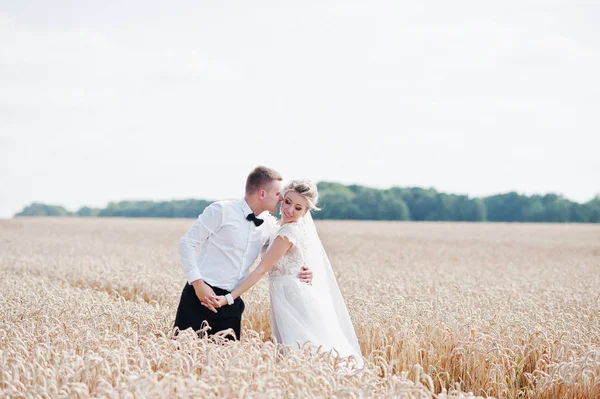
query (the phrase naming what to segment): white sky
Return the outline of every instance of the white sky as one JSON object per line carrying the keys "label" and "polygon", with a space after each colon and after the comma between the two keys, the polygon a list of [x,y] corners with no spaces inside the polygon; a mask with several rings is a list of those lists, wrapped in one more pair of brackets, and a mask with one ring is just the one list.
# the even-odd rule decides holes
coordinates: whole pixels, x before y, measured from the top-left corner
{"label": "white sky", "polygon": [[288,179],[301,177],[386,188],[394,185],[432,187],[444,192],[486,195],[515,190],[524,194],[558,192],[575,201],[587,201],[600,191],[600,1],[505,0],[501,1],[196,1],[42,1],[0,0],[0,217],[10,217],[32,201],[60,204],[73,211],[84,205],[99,206],[123,199],[235,198],[242,195],[245,176],[258,163],[276,168]]}

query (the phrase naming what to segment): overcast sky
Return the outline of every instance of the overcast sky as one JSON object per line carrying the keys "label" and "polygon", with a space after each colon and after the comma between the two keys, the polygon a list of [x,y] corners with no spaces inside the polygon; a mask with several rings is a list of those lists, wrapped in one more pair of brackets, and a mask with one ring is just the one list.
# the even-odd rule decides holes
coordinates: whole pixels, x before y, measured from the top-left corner
{"label": "overcast sky", "polygon": [[374,187],[409,186],[433,187],[441,191],[479,196],[515,190],[524,194],[555,192],[577,201],[587,201],[600,191],[600,1],[505,0],[501,1],[198,1],[48,1],[0,0],[0,217],[10,217],[32,201],[64,205],[71,210],[124,199],[241,198],[246,174],[259,163],[278,169],[286,179],[303,178],[361,184]]}

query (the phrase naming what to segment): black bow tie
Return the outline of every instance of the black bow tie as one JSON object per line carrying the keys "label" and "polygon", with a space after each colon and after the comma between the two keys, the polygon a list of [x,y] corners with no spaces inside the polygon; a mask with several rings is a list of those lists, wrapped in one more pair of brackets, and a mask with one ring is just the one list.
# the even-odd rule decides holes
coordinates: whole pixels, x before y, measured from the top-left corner
{"label": "black bow tie", "polygon": [[257,227],[261,225],[264,221],[265,220],[256,217],[254,213],[251,213],[247,215],[246,219],[249,221],[253,221],[254,223]]}

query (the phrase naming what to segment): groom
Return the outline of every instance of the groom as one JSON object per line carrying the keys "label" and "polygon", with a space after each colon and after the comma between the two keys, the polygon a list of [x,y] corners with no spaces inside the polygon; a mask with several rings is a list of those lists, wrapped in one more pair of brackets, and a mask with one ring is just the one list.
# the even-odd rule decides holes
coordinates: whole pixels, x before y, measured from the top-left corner
{"label": "groom", "polygon": [[[244,198],[238,201],[218,201],[209,205],[179,242],[179,253],[184,272],[188,282],[183,289],[175,320],[174,326],[181,330],[191,327],[195,331],[201,329],[204,321],[210,325],[209,335],[232,327],[236,339],[240,339],[241,319],[245,306],[241,298],[229,302],[229,306],[219,308],[216,296],[229,294],[249,273],[249,269],[258,257],[277,227],[275,217],[268,212],[276,212],[277,206],[282,199],[281,192],[282,176],[274,170],[263,166],[257,166],[247,177]],[[298,277],[303,282],[308,283],[312,282],[312,272],[305,265]]]}

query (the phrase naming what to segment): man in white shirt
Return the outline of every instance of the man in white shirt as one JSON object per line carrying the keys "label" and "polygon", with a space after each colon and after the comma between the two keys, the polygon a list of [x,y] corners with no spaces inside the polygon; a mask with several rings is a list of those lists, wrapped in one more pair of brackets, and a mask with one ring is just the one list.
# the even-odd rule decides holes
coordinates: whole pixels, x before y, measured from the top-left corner
{"label": "man in white shirt", "polygon": [[[180,239],[179,250],[182,266],[188,282],[183,289],[174,324],[180,331],[191,327],[195,331],[202,329],[204,321],[210,325],[209,335],[232,327],[235,333],[235,339],[239,339],[241,331],[241,318],[245,305],[241,298],[237,298],[227,306],[218,309],[217,295],[227,295],[246,278],[252,265],[266,246],[268,240],[277,227],[277,219],[268,212],[276,212],[278,204],[282,199],[281,192],[282,176],[273,169],[258,166],[247,176],[245,196],[241,201],[217,201],[207,207],[185,235]],[[302,282],[311,283],[313,273],[305,266],[298,276]]]}

